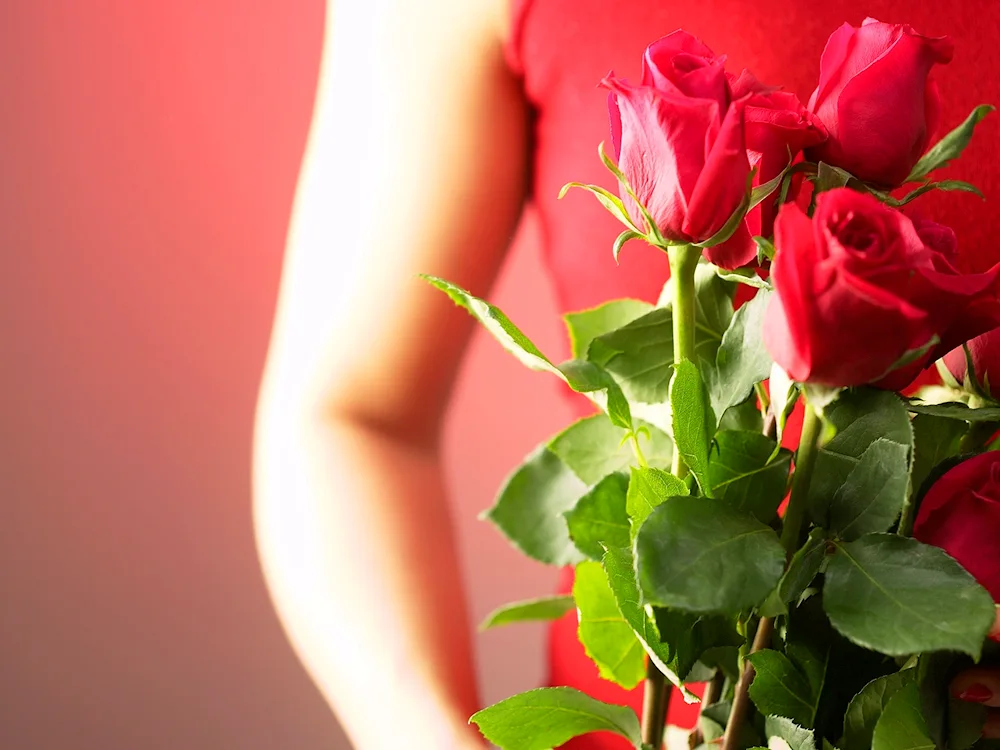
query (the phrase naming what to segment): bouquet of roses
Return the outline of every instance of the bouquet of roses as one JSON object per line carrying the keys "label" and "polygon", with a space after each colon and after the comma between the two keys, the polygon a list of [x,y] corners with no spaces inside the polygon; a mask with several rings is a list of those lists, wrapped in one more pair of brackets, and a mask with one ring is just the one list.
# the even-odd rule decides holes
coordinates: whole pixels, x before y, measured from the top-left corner
{"label": "bouquet of roses", "polygon": [[[555,365],[498,309],[441,279],[428,280],[479,319],[504,346],[530,368],[549,372],[592,399],[603,413],[580,420],[538,447],[509,478],[486,516],[524,553],[547,564],[576,566],[573,595],[516,603],[494,613],[489,625],[579,613],[579,637],[604,678],[630,689],[645,681],[644,716],[567,688],[542,688],[509,698],[471,717],[488,739],[504,749],[542,750],[592,730],[617,732],[638,748],[660,748],[670,693],[696,702],[690,683],[706,682],[693,744],[720,743],[725,750],[763,746],[788,750],[944,748],[966,750],[980,743],[986,708],[949,697],[948,680],[995,648],[987,639],[1000,597],[1000,451],[991,452],[1000,414],[990,382],[1000,385],[1000,265],[975,275],[956,270],[956,235],[943,223],[910,217],[908,204],[931,190],[979,192],[965,181],[931,181],[932,173],[958,157],[991,107],[983,105],[928,151],[940,100],[929,72],[952,57],[951,42],[869,19],[859,29],[845,25],[832,35],[822,55],[819,83],[806,107],[795,96],[725,70],[724,59],[681,30],[647,47],[639,84],[607,76],[614,159],[598,149],[620,192],[583,184],[625,227],[613,250],[636,238],[669,255],[671,276],[657,305],[622,299],[566,316],[574,359]],[[921,372],[937,363],[944,384],[902,396]]]}

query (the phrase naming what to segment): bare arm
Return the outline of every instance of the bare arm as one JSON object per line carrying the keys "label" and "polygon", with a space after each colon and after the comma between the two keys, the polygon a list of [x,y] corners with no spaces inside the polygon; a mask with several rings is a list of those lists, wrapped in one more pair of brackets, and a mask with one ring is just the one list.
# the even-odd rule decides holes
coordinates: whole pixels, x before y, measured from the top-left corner
{"label": "bare arm", "polygon": [[471,323],[445,298],[415,278],[419,271],[444,276],[482,294],[492,283],[520,210],[525,180],[525,109],[518,86],[504,66],[500,49],[506,11],[502,0],[341,0],[328,17],[317,105],[294,210],[276,320],[258,407],[254,451],[255,524],[263,569],[277,609],[294,647],[359,750],[468,748],[480,746],[477,733],[465,723],[478,704],[466,606],[439,466],[438,431]]}

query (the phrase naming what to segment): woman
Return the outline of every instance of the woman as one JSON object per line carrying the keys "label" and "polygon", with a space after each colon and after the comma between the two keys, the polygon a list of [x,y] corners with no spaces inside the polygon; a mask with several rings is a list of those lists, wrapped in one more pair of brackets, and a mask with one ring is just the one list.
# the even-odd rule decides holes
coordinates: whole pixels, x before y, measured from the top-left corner
{"label": "woman", "polygon": [[[955,125],[978,103],[998,100],[1000,9],[992,0],[965,0],[941,14],[939,2],[900,0],[817,4],[803,0],[701,0],[695,4],[644,0],[513,0],[364,0],[343,0],[330,13],[315,118],[298,193],[273,338],[259,407],[256,443],[256,520],[261,558],[275,602],[297,651],[359,750],[404,746],[413,750],[471,750],[484,745],[466,719],[478,708],[467,618],[447,516],[437,441],[446,404],[472,323],[447,300],[413,279],[418,271],[443,276],[483,296],[497,273],[525,200],[535,202],[544,226],[545,255],[562,309],[576,310],[619,296],[655,299],[667,274],[663,256],[635,247],[615,269],[609,248],[620,227],[584,195],[555,205],[559,186],[570,180],[610,184],[594,152],[608,134],[603,94],[594,85],[610,70],[637,77],[640,52],[651,40],[681,26],[728,56],[730,70],[751,69],[759,79],[807,97],[817,78],[819,53],[828,35],[845,20],[858,25],[865,15],[908,23],[927,34],[953,36],[957,52],[954,63],[938,70],[947,127]],[[967,197],[933,197],[954,219],[962,247],[993,248],[990,212],[1000,198],[1000,165],[988,156],[1000,136],[995,122],[987,122],[962,162],[962,174],[995,201],[989,207]],[[560,624],[552,640],[551,680],[594,689],[569,622]],[[993,673],[973,676],[1000,697],[1000,678]],[[614,747],[599,738],[583,738],[576,747]],[[979,252],[975,265],[996,262]]]}

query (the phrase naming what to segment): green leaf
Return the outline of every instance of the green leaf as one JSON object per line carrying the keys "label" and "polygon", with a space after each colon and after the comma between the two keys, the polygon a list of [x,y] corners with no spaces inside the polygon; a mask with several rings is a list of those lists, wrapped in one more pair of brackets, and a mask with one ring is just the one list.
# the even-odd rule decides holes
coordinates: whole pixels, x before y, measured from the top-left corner
{"label": "green leaf", "polygon": [[645,678],[644,649],[621,612],[601,564],[597,562],[583,562],[576,567],[573,594],[579,613],[579,638],[587,654],[596,664],[602,677],[628,689],[632,689]]}
{"label": "green leaf", "polygon": [[985,705],[949,698],[948,705],[948,750],[968,750],[978,742],[988,715],[988,709]]}
{"label": "green leaf", "polygon": [[595,196],[604,208],[636,235],[640,237],[645,236],[633,223],[620,197],[611,193],[601,186],[576,182],[570,182],[563,186],[557,197],[561,200],[571,188],[578,188],[586,190]]}
{"label": "green leaf", "polygon": [[919,180],[935,170],[946,166],[951,161],[959,157],[971,140],[975,127],[984,117],[996,108],[989,105],[981,105],[976,107],[964,122],[945,136],[918,161],[905,181],[912,182]]}
{"label": "green leaf", "polygon": [[695,361],[711,366],[715,363],[718,349],[734,316],[733,301],[735,290],[733,284],[721,279],[718,268],[711,264],[702,261],[695,270]]}
{"label": "green leaf", "polygon": [[545,597],[515,602],[504,605],[491,612],[480,626],[480,631],[514,623],[534,621],[546,621],[558,619],[576,607],[571,595]]}
{"label": "green leaf", "polygon": [[790,451],[779,449],[777,443],[759,432],[723,431],[717,433],[709,462],[709,480],[714,496],[724,500],[740,510],[748,512],[764,523],[770,523],[776,516],[778,507],[784,499],[792,455]]}
{"label": "green leaf", "polygon": [[493,507],[484,514],[515,546],[528,556],[541,562],[560,566],[581,562],[584,558],[571,541],[563,514],[572,508],[587,489],[586,485],[553,453],[543,446],[535,450],[517,470],[506,480]]}
{"label": "green leaf", "polygon": [[823,529],[814,528],[810,533],[805,543],[793,556],[777,588],[778,595],[781,601],[789,604],[798,600],[820,571],[826,556],[827,539]]}
{"label": "green leaf", "polygon": [[888,701],[875,726],[873,735],[872,750],[935,750],[935,744],[929,735],[927,726],[921,712],[919,692],[916,683],[910,683],[900,688]]}
{"label": "green leaf", "polygon": [[559,365],[558,370],[572,389],[581,393],[591,394],[602,391],[607,395],[604,399],[599,395],[593,395],[593,400],[607,413],[613,424],[629,430],[633,428],[630,406],[618,384],[607,371],[594,363],[583,360],[570,360]]}
{"label": "green leaf", "polygon": [[814,722],[819,709],[820,701],[823,692],[830,660],[830,644],[809,643],[796,641],[786,642],[785,653],[801,674],[805,675],[810,691],[809,695],[813,706],[813,712]]}
{"label": "green leaf", "polygon": [[641,526],[653,509],[672,497],[689,495],[688,486],[681,480],[668,472],[653,468],[632,467],[626,502],[626,510],[631,522],[631,543]]}
{"label": "green leaf", "polygon": [[909,489],[908,472],[908,447],[890,440],[878,439],[867,448],[854,468],[834,495],[829,505],[830,529],[842,539],[851,541],[869,533],[887,531],[897,519]]}
{"label": "green leaf", "polygon": [[818,696],[814,697],[810,686],[806,678],[785,655],[777,651],[766,649],[750,654],[747,658],[754,667],[756,674],[749,690],[750,696],[759,711],[766,716],[778,716],[785,717],[804,727],[812,728],[815,718]]}
{"label": "green leaf", "polygon": [[643,301],[631,299],[618,299],[584,311],[567,313],[564,317],[570,340],[572,356],[577,359],[585,358],[589,347],[593,339],[622,327],[654,309],[652,305]]}
{"label": "green leaf", "polygon": [[678,669],[684,669],[684,644],[676,641],[671,646],[663,642],[657,623],[649,609],[643,606],[635,577],[634,560],[630,547],[619,548],[609,547],[603,560],[604,570],[619,611],[650,658],[667,678],[675,685],[683,689],[682,674],[678,674]]}
{"label": "green leaf", "polygon": [[[632,445],[626,440],[627,430],[616,426],[602,413],[576,421],[549,442],[548,447],[586,484],[593,485],[609,474],[625,469],[635,461]],[[672,454],[672,439],[662,430],[641,422],[638,428],[640,445],[648,465],[656,467],[670,466]]]}
{"label": "green leaf", "polygon": [[768,749],[773,750],[816,750],[815,738],[813,732],[797,725],[790,718],[775,716],[768,716],[765,721],[766,734],[768,738]]}
{"label": "green leaf", "polygon": [[992,598],[957,562],[940,549],[911,539],[889,534],[872,534],[851,542],[838,545],[826,571],[823,604],[832,625],[846,637],[861,646],[892,656],[903,656],[924,651],[951,650],[967,653],[977,660],[995,614]]}
{"label": "green leaf", "polygon": [[537,688],[504,700],[473,715],[469,721],[477,725],[486,739],[504,750],[546,750],[561,745],[574,737],[596,731],[609,731],[623,736],[637,748],[641,746],[640,725],[637,717],[631,709],[598,701],[577,690],[566,687]]}
{"label": "green leaf", "polygon": [[549,372],[564,380],[573,390],[590,395],[593,401],[607,412],[613,423],[627,429],[632,429],[630,408],[619,386],[609,374],[596,364],[580,360],[571,360],[558,366],[553,365],[541,352],[509,319],[501,310],[452,283],[434,276],[422,275],[431,285],[447,294],[454,302],[468,311],[499,341],[504,348],[530,369]]}
{"label": "green leaf", "polygon": [[626,510],[626,497],[629,481],[628,476],[618,473],[614,473],[605,477],[579,500],[574,508],[566,512],[565,516],[570,536],[577,548],[593,560],[600,560],[604,554],[604,545],[629,547],[631,541],[629,519]]}
{"label": "green leaf", "polygon": [[649,603],[690,612],[709,613],[734,613],[758,605],[778,582],[784,569],[785,553],[774,531],[751,516],[735,510],[724,501],[703,497],[672,497],[653,511],[639,530],[636,541],[639,586]]}
{"label": "green leaf", "polygon": [[870,750],[874,731],[877,722],[890,698],[903,687],[916,681],[916,672],[912,669],[908,669],[870,681],[851,701],[844,716],[844,729],[843,750]]}
{"label": "green leaf", "polygon": [[660,403],[667,399],[667,388],[672,373],[673,355],[673,336],[671,310],[667,308],[659,308],[614,331],[595,337],[588,350],[588,359],[602,366],[615,376],[629,399],[642,403]]}
{"label": "green leaf", "polygon": [[755,384],[767,379],[771,371],[772,361],[762,341],[763,318],[770,296],[769,292],[762,290],[737,311],[723,337],[714,366],[707,370],[706,379],[711,397],[712,408],[716,414],[722,414],[730,407],[744,402],[753,390]]}
{"label": "green leaf", "polygon": [[556,368],[542,353],[509,319],[500,309],[445,280],[434,276],[422,275],[431,285],[448,295],[455,303],[468,311],[500,342],[503,347],[525,365],[531,369],[559,374]]}
{"label": "green leaf", "polygon": [[[753,238],[758,250],[758,257],[760,264],[765,260],[773,260],[776,254],[776,249],[773,243],[767,238],[760,236],[754,236]],[[779,202],[784,203],[783,199]]]}
{"label": "green leaf", "polygon": [[734,430],[761,433],[763,428],[763,416],[758,406],[757,400],[755,396],[748,399],[741,404],[727,409],[720,418],[718,430]]}
{"label": "green leaf", "polygon": [[969,429],[966,422],[924,414],[917,414],[912,421],[914,432],[914,455],[911,485],[914,493],[918,491],[933,469],[943,461],[959,453],[961,440]]}
{"label": "green leaf", "polygon": [[908,449],[912,447],[912,428],[903,403],[894,393],[869,388],[848,390],[827,409],[824,415],[836,430],[836,435],[819,450],[810,487],[809,502],[810,514],[817,525],[825,527],[829,525],[829,505],[838,491],[855,469],[868,449],[876,440],[883,439],[902,445]]}
{"label": "green leaf", "polygon": [[672,414],[672,431],[676,448],[683,458],[685,463],[697,480],[704,494],[712,497],[712,490],[708,472],[710,445],[716,429],[716,419],[709,401],[707,392],[696,365],[686,360],[675,365],[675,374],[670,384],[670,399]]}
{"label": "green leaf", "polygon": [[996,421],[1000,420],[1000,406],[992,406],[973,409],[962,403],[920,404],[909,401],[906,405],[907,410],[915,414],[932,416],[968,422],[975,422]]}

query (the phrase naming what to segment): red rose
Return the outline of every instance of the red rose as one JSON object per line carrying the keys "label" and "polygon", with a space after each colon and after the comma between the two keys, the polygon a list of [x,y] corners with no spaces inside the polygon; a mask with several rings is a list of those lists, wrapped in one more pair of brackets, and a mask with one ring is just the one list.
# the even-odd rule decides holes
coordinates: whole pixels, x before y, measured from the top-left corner
{"label": "red rose", "polygon": [[[807,111],[795,95],[762,86],[746,71],[738,78],[729,78],[734,97],[745,98],[745,134],[749,163],[756,171],[753,180],[753,188],[766,183],[778,176],[780,172],[806,148],[821,143],[827,136],[826,129],[816,116]],[[743,224],[729,241],[710,250],[710,260],[723,267],[732,268],[747,264],[757,256],[753,236],[771,237],[777,211],[776,196],[770,196],[748,213]]]}
{"label": "red rose", "polygon": [[928,77],[934,63],[949,63],[954,47],[948,38],[930,38],[919,35],[907,25],[881,23],[869,17],[859,29],[846,24],[831,35],[822,54],[819,85],[810,98],[809,109],[817,114],[829,131],[829,139],[809,152],[809,157],[843,168],[862,180],[889,187],[901,185],[926,149],[939,121],[940,99],[937,87]]}
{"label": "red rose", "polygon": [[[989,392],[994,398],[1000,398],[1000,328],[996,328],[967,342],[976,378],[980,383],[988,386]],[[945,355],[944,362],[953,377],[961,384],[967,375],[967,364],[965,352],[961,346]]]}
{"label": "red rose", "polygon": [[[619,167],[664,237],[670,241],[686,243],[703,242],[717,233],[739,207],[744,198],[750,169],[745,148],[742,104],[733,103],[722,59],[691,35],[678,30],[650,45],[644,54],[642,84],[635,87],[609,73],[602,83],[610,89],[609,106],[614,153]],[[645,228],[645,221],[634,202],[622,188],[622,198],[635,225]]]}
{"label": "red rose", "polygon": [[942,548],[975,577],[990,593],[996,602],[1000,602],[1000,452],[991,451],[969,458],[948,471],[932,485],[922,500],[915,522],[914,537],[923,542]]}
{"label": "red rose", "polygon": [[[820,193],[812,221],[796,204],[782,205],[775,227],[777,254],[771,268],[775,292],[764,319],[764,342],[775,361],[797,381],[840,387],[873,383],[894,390],[903,389],[929,363],[966,339],[1000,325],[1000,304],[997,300],[997,266],[986,274],[960,275],[942,252],[924,243],[910,219],[869,196],[846,188]],[[926,348],[923,356],[905,368],[889,372],[905,353]]]}

